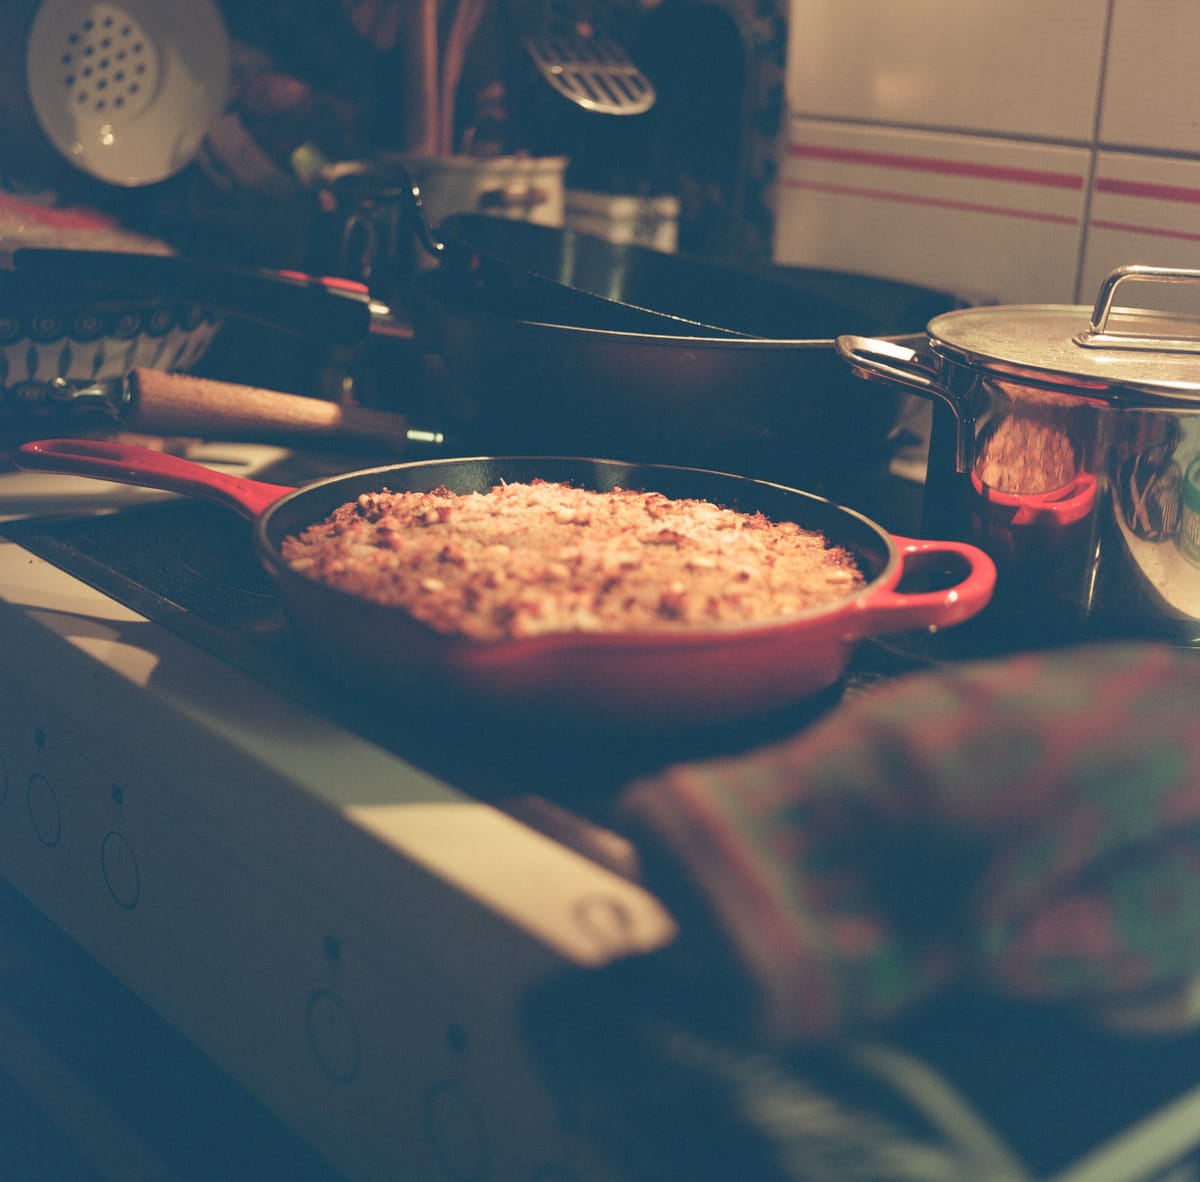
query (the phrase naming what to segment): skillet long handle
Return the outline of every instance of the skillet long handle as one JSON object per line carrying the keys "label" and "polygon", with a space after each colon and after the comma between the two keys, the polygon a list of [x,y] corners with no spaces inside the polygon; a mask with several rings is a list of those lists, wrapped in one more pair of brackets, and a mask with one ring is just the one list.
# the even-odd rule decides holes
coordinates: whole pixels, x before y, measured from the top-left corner
{"label": "skillet long handle", "polygon": [[294,488],[231,475],[185,459],[146,448],[104,440],[78,439],[49,439],[25,443],[16,449],[13,458],[18,468],[111,481],[198,497],[221,504],[252,520]]}

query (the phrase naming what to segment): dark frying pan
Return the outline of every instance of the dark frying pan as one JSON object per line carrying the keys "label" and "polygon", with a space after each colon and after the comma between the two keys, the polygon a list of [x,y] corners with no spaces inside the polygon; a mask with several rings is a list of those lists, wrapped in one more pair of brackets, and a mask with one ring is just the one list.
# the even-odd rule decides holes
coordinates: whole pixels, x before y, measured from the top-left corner
{"label": "dark frying pan", "polygon": [[[807,295],[799,330],[814,333],[811,339],[683,337],[586,328],[522,318],[515,302],[506,307],[488,291],[472,289],[451,272],[432,270],[416,279],[414,317],[418,342],[443,361],[462,433],[486,440],[494,451],[621,455],[634,460],[733,470],[848,497],[856,475],[884,468],[891,452],[890,435],[898,417],[901,395],[866,391],[837,355],[828,333],[835,323],[882,323],[884,336],[904,323],[923,333],[924,313],[938,303],[930,294],[911,291],[908,308],[883,306],[893,294],[885,282],[873,291],[866,280],[856,288],[862,302],[855,309]],[[959,306],[943,295],[941,307]]]}
{"label": "dark frying pan", "polygon": [[425,250],[464,286],[488,294],[490,307],[522,319],[581,328],[689,338],[801,340],[832,339],[850,311],[867,315],[861,305],[862,290],[870,288],[877,313],[866,318],[890,320],[903,308],[905,333],[921,332],[929,316],[949,300],[956,304],[963,299],[920,286],[829,271],[772,265],[740,266],[606,239],[571,229],[481,214],[453,214],[432,231],[421,214],[418,192],[414,188],[417,234]]}
{"label": "dark frying pan", "polygon": [[116,251],[0,245],[0,301],[26,308],[42,294],[52,306],[70,296],[72,304],[81,300],[100,301],[123,293],[192,303],[266,327],[332,344],[353,346],[365,343],[374,320],[383,318],[363,284],[335,277],[316,276],[298,272],[239,266],[183,256]]}
{"label": "dark frying pan", "polygon": [[483,215],[459,214],[446,219],[428,243],[442,263],[419,274],[412,285],[412,307],[417,343],[443,361],[463,422],[494,450],[623,455],[635,460],[738,470],[786,483],[836,490],[839,475],[875,470],[887,462],[901,395],[865,391],[836,354],[833,341],[851,325],[872,324],[878,338],[922,337],[931,317],[980,299],[881,278],[785,266],[737,267],[610,242],[578,232]]}
{"label": "dark frying pan", "polygon": [[[451,459],[379,467],[329,478],[295,489],[231,476],[163,453],[97,440],[48,440],[22,445],[15,458],[21,467],[113,480],[204,497],[231,507],[254,522],[253,541],[258,557],[274,579],[298,638],[318,664],[357,685],[387,691],[421,689],[459,692],[478,702],[526,714],[645,727],[731,721],[790,705],[831,686],[841,678],[858,639],[887,632],[954,625],[980,612],[991,596],[996,572],[989,558],[970,544],[898,539],[853,510],[805,492],[712,471],[577,458],[531,457]],[[868,581],[864,588],[831,606],[767,623],[700,630],[627,634],[567,633],[485,644],[439,634],[395,607],[385,607],[325,586],[289,569],[280,554],[281,541],[366,491],[450,489],[457,492],[485,491],[501,481],[524,481],[537,477],[604,491],[619,486],[705,500],[822,530],[830,541],[851,549]],[[951,571],[952,586],[910,593],[897,589],[901,576],[928,568]]]}

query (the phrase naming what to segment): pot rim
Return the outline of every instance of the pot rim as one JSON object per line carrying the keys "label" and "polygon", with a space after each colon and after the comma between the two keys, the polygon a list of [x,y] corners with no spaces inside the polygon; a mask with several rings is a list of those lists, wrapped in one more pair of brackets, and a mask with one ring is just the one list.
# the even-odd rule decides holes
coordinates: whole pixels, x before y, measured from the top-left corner
{"label": "pot rim", "polygon": [[1095,306],[1048,303],[993,305],[951,310],[932,318],[927,326],[928,346],[935,358],[998,377],[1061,391],[1066,387],[1100,402],[1190,408],[1200,406],[1200,377],[1196,376],[1195,356],[1200,352],[1200,315],[1138,306],[1115,306],[1115,296],[1120,284],[1134,279],[1168,283],[1200,282],[1200,272],[1129,265],[1114,269],[1104,280]]}

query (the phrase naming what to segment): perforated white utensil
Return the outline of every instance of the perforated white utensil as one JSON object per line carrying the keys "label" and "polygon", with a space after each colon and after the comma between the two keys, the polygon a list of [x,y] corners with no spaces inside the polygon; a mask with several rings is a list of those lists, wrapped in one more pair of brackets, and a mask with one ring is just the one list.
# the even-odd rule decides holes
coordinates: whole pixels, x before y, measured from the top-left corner
{"label": "perforated white utensil", "polygon": [[190,162],[213,121],[223,109],[230,89],[230,42],[222,16],[209,0],[169,3],[158,0],[43,0],[33,18],[26,46],[26,84],[32,106],[47,138],[71,164],[107,182],[127,186],[151,183],[170,177]]}

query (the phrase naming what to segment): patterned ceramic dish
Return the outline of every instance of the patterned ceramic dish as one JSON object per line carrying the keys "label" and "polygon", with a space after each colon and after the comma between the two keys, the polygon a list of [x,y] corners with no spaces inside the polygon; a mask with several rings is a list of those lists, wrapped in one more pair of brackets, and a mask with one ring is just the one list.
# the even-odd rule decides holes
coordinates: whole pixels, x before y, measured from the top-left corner
{"label": "patterned ceramic dish", "polygon": [[[221,315],[199,304],[109,286],[66,284],[55,277],[0,270],[0,420],[5,422],[63,415],[64,383],[79,384],[122,378],[135,367],[187,371],[203,356],[222,324]],[[109,217],[85,208],[55,208],[0,192],[0,247],[45,246],[161,254],[171,253],[166,243],[120,228]]]}
{"label": "patterned ceramic dish", "polygon": [[8,395],[24,386],[50,383],[58,379],[87,382],[122,377],[135,367],[186,371],[204,354],[220,326],[222,318],[204,308],[114,292],[65,298],[30,283],[27,276],[0,275],[0,386]]}

